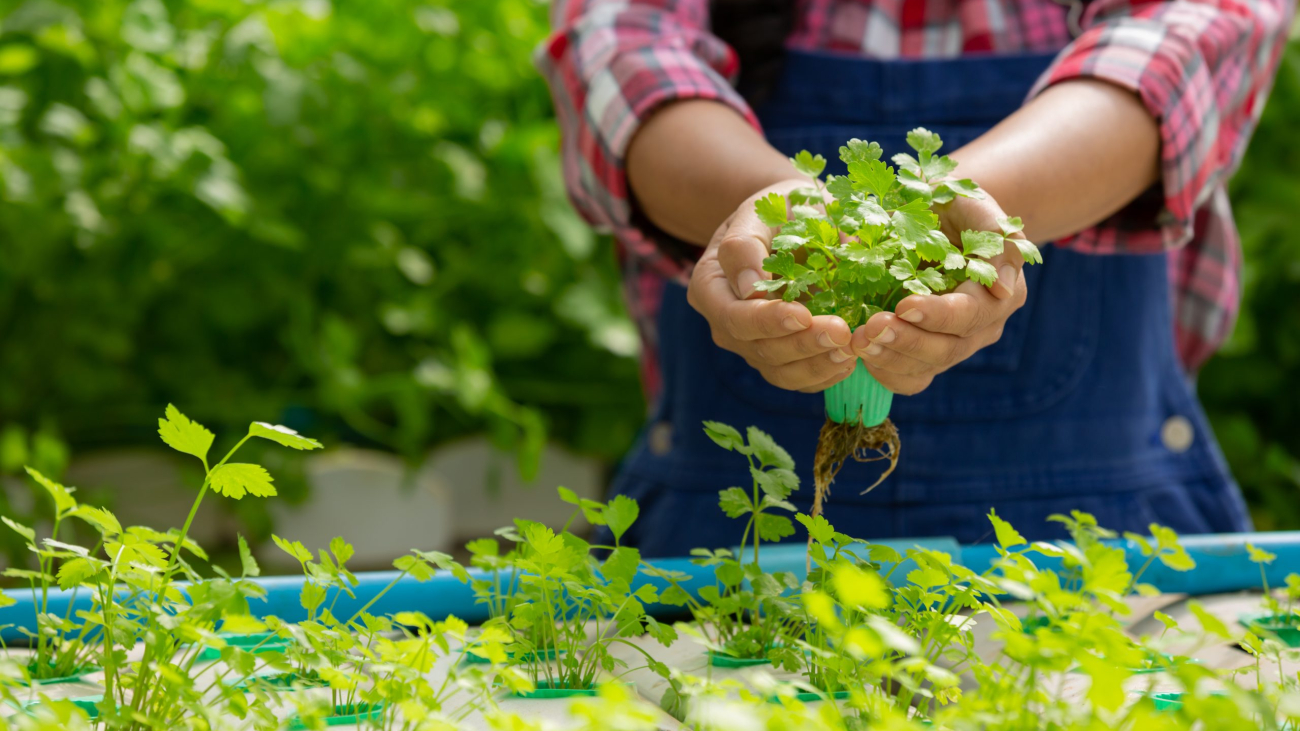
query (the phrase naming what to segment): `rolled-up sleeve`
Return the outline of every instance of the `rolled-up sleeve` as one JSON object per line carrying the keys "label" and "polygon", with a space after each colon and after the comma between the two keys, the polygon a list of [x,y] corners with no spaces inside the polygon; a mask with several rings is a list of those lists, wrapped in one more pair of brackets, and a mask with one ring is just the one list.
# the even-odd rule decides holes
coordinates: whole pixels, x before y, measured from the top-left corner
{"label": "rolled-up sleeve", "polygon": [[550,85],[562,136],[562,161],[568,193],[579,212],[598,229],[614,232],[629,254],[640,257],[667,276],[680,275],[687,263],[677,243],[636,212],[625,173],[625,154],[630,141],[644,120],[665,102],[687,98],[717,100],[731,106],[757,127],[756,117],[728,82],[738,72],[736,55],[726,44],[708,32],[708,0],[557,0],[552,10],[554,33],[538,51],[537,64]]}
{"label": "rolled-up sleeve", "polygon": [[1172,1],[1102,0],[1091,3],[1082,23],[1084,30],[1062,53],[1040,79],[1031,96],[1054,84],[1077,78],[1097,78],[1134,91],[1160,124],[1162,180],[1160,186],[1105,222],[1059,243],[1076,249],[1098,253],[1152,253],[1179,247],[1191,240],[1196,212],[1212,200],[1239,164],[1271,86],[1290,26],[1296,0],[1176,0]]}

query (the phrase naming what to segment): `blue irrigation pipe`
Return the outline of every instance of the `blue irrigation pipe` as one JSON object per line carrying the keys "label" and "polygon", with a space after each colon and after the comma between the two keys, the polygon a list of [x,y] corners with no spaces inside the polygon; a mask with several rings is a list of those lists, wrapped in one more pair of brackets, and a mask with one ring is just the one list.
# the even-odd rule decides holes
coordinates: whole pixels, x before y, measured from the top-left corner
{"label": "blue irrigation pipe", "polygon": [[[1264,570],[1269,586],[1281,586],[1289,573],[1300,573],[1300,532],[1183,536],[1181,541],[1197,565],[1191,572],[1176,572],[1154,561],[1141,578],[1166,593],[1209,594],[1262,588],[1260,568],[1248,560],[1247,542],[1278,555]],[[407,577],[395,583],[368,611],[381,616],[401,611],[419,611],[437,620],[452,614],[474,624],[487,619],[486,607],[476,602],[471,588],[444,572],[423,583]],[[251,601],[250,608],[256,617],[273,615],[290,622],[306,619],[299,601],[303,580],[302,576],[252,578],[266,590],[264,599]],[[957,562],[979,571],[988,568],[998,555],[993,545],[961,545],[949,537],[879,542],[901,552],[916,546],[946,552]],[[5,592],[16,604],[0,609],[0,641],[20,644],[34,627],[36,601],[28,590],[12,590]],[[357,573],[358,585],[354,588],[355,598],[341,597],[333,614],[346,618],[376,596],[399,575],[396,571]],[[805,576],[806,552],[801,543],[763,547],[761,559],[765,571],[789,571],[800,577]],[[712,569],[694,565],[689,558],[654,559],[655,567],[689,576],[680,585],[692,593],[713,582]],[[48,611],[63,617],[74,601],[78,610],[92,606],[88,591],[50,591]],[[1136,543],[1123,540],[1114,542],[1125,549],[1130,567],[1141,566],[1145,561]],[[646,609],[653,614],[680,614],[680,608],[650,604]],[[639,577],[638,582],[665,588],[668,582],[654,577]],[[908,561],[894,572],[895,583],[902,581],[909,570]],[[1053,568],[1053,560],[1035,556],[1036,564]]]}

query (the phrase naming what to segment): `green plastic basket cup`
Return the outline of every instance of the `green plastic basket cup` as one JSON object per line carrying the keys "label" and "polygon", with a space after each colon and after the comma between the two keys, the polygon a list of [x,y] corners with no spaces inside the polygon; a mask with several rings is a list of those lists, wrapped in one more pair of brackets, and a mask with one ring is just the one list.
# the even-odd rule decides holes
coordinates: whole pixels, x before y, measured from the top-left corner
{"label": "green plastic basket cup", "polygon": [[1253,613],[1247,613],[1240,616],[1238,621],[1242,625],[1263,636],[1277,639],[1288,647],[1295,648],[1300,647],[1300,615],[1291,614]]}
{"label": "green plastic basket cup", "polygon": [[848,378],[828,388],[824,393],[825,407],[828,418],[839,423],[850,423],[860,420],[863,425],[869,427],[877,426],[885,421],[889,414],[894,394],[879,383],[870,373],[863,362],[858,360],[854,369]]}

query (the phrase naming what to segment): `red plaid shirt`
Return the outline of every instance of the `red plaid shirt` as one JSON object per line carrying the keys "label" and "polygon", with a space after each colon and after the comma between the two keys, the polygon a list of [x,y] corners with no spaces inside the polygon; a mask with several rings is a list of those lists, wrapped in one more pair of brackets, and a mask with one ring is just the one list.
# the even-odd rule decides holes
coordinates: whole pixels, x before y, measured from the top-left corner
{"label": "red plaid shirt", "polygon": [[[953,57],[972,52],[1060,51],[1030,95],[1051,84],[1082,76],[1103,79],[1135,91],[1160,123],[1164,205],[1156,218],[1138,216],[1138,205],[1057,244],[1092,253],[1169,253],[1177,348],[1187,369],[1196,369],[1228,337],[1239,303],[1241,246],[1224,186],[1239,163],[1261,111],[1284,46],[1295,0],[1097,0],[1086,7],[1077,38],[1070,32],[1069,7],[1054,0],[799,0],[797,23],[786,44],[793,49],[847,51],[877,58]],[[714,99],[733,107],[758,127],[754,115],[728,82],[739,71],[735,52],[709,32],[709,0],[556,0],[553,9],[555,33],[539,53],[539,64],[550,84],[563,134],[564,170],[571,199],[590,223],[614,233],[620,245],[629,304],[645,341],[646,388],[657,392],[655,316],[665,278],[686,278],[690,265],[665,254],[657,242],[662,235],[632,213],[623,154],[641,121],[662,103],[685,98]]]}

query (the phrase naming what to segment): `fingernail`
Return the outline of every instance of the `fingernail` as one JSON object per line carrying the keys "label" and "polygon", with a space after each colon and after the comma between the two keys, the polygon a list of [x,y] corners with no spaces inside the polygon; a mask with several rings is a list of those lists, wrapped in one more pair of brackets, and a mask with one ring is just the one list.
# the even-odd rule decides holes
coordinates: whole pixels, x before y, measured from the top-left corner
{"label": "fingernail", "polygon": [[854,357],[852,354],[842,349],[830,351],[830,359],[835,363],[842,363]]}
{"label": "fingernail", "polygon": [[1016,272],[1014,267],[1010,265],[1003,265],[999,271],[999,282],[1008,294],[1014,292],[1014,287],[1016,279]]}
{"label": "fingernail", "polygon": [[832,338],[829,332],[824,331],[818,335],[817,341],[822,347],[831,348],[837,347],[847,344],[837,342]]}
{"label": "fingernail", "polygon": [[793,332],[805,329],[805,327],[795,316],[788,316],[783,322],[783,326],[789,331]]}
{"label": "fingernail", "polygon": [[910,323],[919,323],[923,318],[923,313],[918,309],[911,309],[898,317]]}
{"label": "fingernail", "polygon": [[737,296],[743,299],[749,296],[753,292],[754,286],[761,278],[757,272],[751,269],[744,269],[737,276],[737,285],[738,289]]}
{"label": "fingernail", "polygon": [[873,343],[883,343],[887,344],[893,342],[896,338],[896,333],[891,328],[886,327],[878,336],[871,341]]}
{"label": "fingernail", "polygon": [[865,352],[869,356],[877,356],[883,352],[883,348],[879,345],[872,343],[874,344],[869,345]]}

